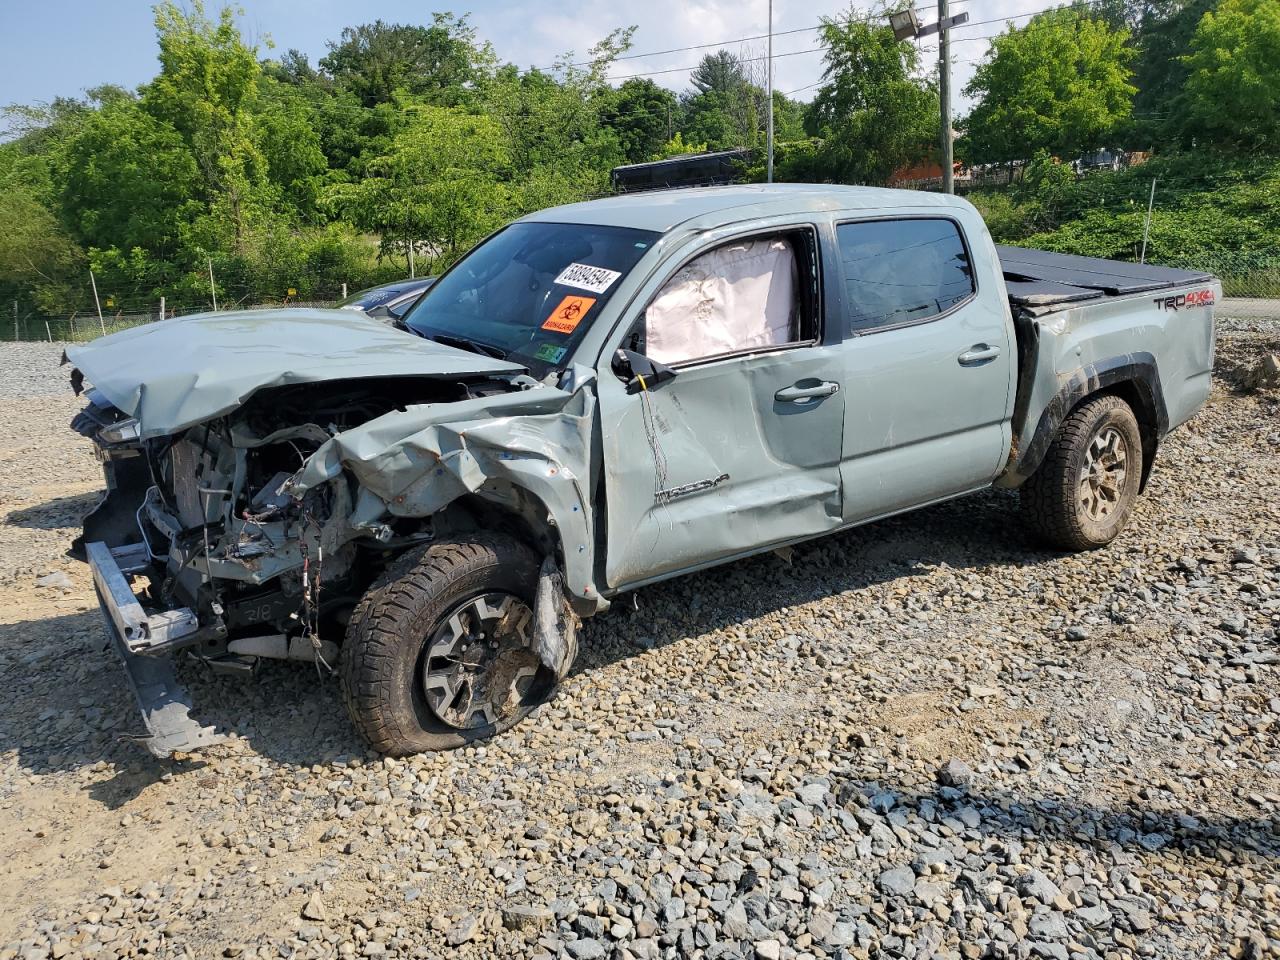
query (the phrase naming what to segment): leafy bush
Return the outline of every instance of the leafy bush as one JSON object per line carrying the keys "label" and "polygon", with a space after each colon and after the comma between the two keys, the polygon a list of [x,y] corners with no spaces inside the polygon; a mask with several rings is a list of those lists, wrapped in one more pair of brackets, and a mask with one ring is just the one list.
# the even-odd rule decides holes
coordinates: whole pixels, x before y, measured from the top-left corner
{"label": "leafy bush", "polygon": [[1272,252],[1280,248],[1280,159],[1264,157],[1239,157],[1200,151],[1166,155],[1123,171],[1096,173],[1077,179],[1037,162],[1032,164],[1024,181],[1007,191],[989,191],[972,195],[997,240],[1062,252],[1136,261],[1140,256],[1152,179],[1157,183],[1145,258],[1151,262],[1194,265],[1220,275],[1232,290],[1275,289],[1271,273],[1276,267]]}

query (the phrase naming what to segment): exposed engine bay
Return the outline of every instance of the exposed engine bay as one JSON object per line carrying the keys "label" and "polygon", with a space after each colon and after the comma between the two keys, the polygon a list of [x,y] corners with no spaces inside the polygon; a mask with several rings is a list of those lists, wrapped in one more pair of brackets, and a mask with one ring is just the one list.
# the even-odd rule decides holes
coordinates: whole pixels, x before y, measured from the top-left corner
{"label": "exposed engine bay", "polygon": [[119,561],[124,574],[147,578],[144,606],[161,611],[189,611],[194,615],[149,638],[144,652],[154,656],[184,649],[222,672],[248,672],[259,658],[314,660],[318,665],[332,665],[346,621],[363,592],[394,556],[435,536],[442,524],[464,524],[473,520],[461,507],[443,516],[399,517],[388,515],[353,523],[358,483],[346,472],[301,492],[291,488],[291,481],[322,446],[341,433],[412,405],[443,404],[510,393],[527,386],[527,378],[479,379],[453,382],[435,378],[380,379],[286,386],[256,393],[240,409],[167,436],[141,440],[138,421],[115,407],[96,389],[87,390],[88,405],[72,426],[95,442],[107,476],[108,495],[88,518],[72,550],[83,558],[87,543],[130,549]]}

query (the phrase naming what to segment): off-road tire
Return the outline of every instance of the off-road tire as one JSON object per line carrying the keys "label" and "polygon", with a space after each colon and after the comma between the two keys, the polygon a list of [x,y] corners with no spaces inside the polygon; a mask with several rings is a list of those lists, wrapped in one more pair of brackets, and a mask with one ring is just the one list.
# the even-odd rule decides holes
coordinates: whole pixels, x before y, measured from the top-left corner
{"label": "off-road tire", "polygon": [[[469,598],[495,591],[508,592],[533,607],[539,567],[536,555],[519,541],[496,533],[479,533],[465,538],[436,542],[401,556],[372,585],[356,607],[349,624],[340,659],[340,678],[348,715],[360,736],[377,751],[394,757],[455,748],[500,734],[522,720],[537,704],[522,707],[514,716],[467,731],[446,725],[428,705],[418,675],[425,644],[447,613]],[[543,670],[537,680],[544,686],[554,686],[554,676]]]}
{"label": "off-road tire", "polygon": [[[1067,551],[1085,551],[1103,546],[1115,539],[1127,524],[1137,498],[1142,472],[1142,442],[1139,426],[1132,410],[1121,398],[1105,395],[1081,404],[1061,425],[1041,465],[1020,490],[1024,516],[1038,535],[1051,545]],[[1080,497],[1081,472],[1086,469],[1090,444],[1113,429],[1125,445],[1126,468],[1118,499],[1108,515],[1098,521],[1090,517]]]}

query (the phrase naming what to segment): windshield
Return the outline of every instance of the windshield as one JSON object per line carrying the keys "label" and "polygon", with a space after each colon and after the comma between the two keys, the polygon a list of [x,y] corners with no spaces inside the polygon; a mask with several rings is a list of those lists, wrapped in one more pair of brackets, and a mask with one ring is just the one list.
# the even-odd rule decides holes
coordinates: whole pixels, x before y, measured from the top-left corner
{"label": "windshield", "polygon": [[515,222],[471,251],[440,279],[404,319],[405,326],[428,338],[449,342],[464,341],[480,351],[505,356],[528,367],[538,376],[562,365],[627,272],[632,269],[658,238],[658,233],[628,228],[578,224]]}

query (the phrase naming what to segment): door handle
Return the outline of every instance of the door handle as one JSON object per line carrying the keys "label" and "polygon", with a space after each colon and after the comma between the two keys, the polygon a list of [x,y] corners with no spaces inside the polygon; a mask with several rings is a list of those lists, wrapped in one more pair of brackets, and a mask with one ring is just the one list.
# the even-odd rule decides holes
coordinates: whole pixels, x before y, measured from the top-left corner
{"label": "door handle", "polygon": [[999,347],[983,343],[975,345],[958,356],[958,363],[963,366],[977,366],[988,362],[998,357],[1001,351]]}
{"label": "door handle", "polygon": [[781,389],[775,393],[775,400],[783,402],[802,403],[815,399],[828,397],[838,392],[840,388],[839,383],[823,381],[811,386],[803,386],[795,385]]}

